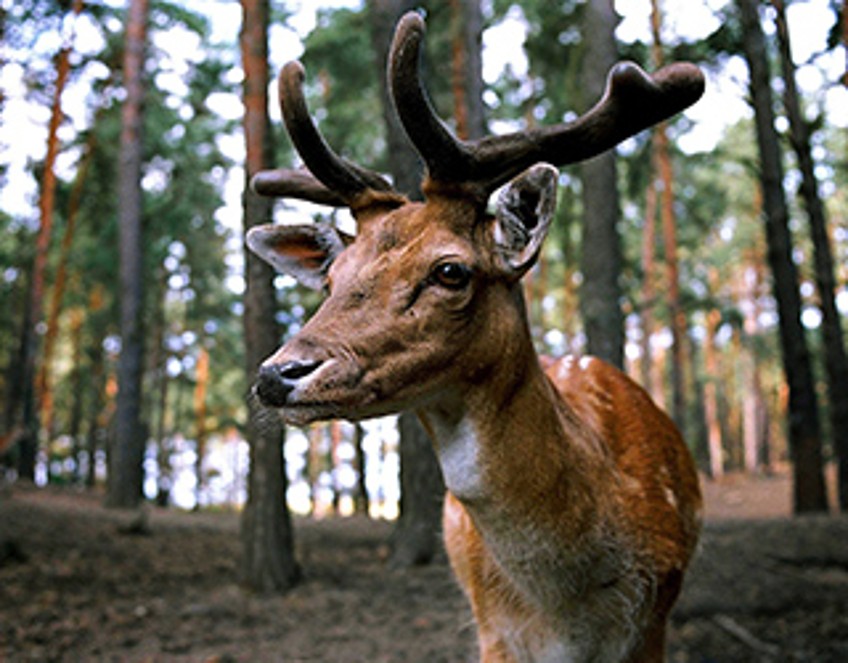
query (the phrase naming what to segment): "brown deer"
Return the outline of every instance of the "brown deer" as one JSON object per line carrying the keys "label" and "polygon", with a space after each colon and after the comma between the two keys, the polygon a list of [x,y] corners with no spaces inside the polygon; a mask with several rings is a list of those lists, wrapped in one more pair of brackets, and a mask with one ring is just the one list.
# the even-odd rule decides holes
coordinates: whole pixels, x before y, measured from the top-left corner
{"label": "brown deer", "polygon": [[[269,170],[254,177],[256,192],[349,207],[358,225],[356,238],[343,236],[328,224],[256,227],[247,235],[248,246],[276,268],[327,294],[322,306],[297,335],[263,363],[254,389],[260,400],[295,425],[328,418],[360,419],[414,408],[432,437],[448,490],[444,513],[444,536],[452,567],[470,602],[477,625],[482,661],[657,661],[663,658],[666,623],[700,532],[701,497],[692,458],[674,425],[641,388],[614,368],[592,357],[541,362],[533,348],[519,280],[535,261],[553,215],[558,176],[555,166],[587,159],[692,104],[703,92],[703,76],[692,64],[674,64],[649,76],[632,63],[616,65],[600,102],[575,122],[465,142],[458,140],[437,117],[419,80],[418,64],[424,33],[424,20],[412,12],[399,21],[387,67],[391,93],[404,128],[427,167],[423,204],[397,194],[381,176],[342,159],[327,145],[309,117],[302,90],[304,71],[298,62],[284,66],[278,83],[287,131],[309,170]],[[504,183],[493,214],[486,212],[488,197]]]}

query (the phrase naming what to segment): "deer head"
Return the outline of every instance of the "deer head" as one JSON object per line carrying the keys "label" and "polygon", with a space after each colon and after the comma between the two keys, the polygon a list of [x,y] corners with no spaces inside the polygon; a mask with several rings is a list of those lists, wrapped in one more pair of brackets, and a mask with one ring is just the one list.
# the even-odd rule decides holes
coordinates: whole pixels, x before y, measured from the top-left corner
{"label": "deer head", "polygon": [[[335,417],[356,419],[402,410],[413,404],[437,407],[443,400],[465,394],[474,385],[490,380],[500,371],[520,372],[532,350],[518,281],[536,260],[554,211],[559,166],[587,159],[691,105],[703,91],[703,77],[694,65],[675,63],[649,76],[633,63],[618,64],[610,73],[604,98],[577,121],[471,141],[459,141],[437,116],[420,81],[418,67],[425,26],[420,16],[409,12],[399,23],[390,52],[388,72],[391,95],[405,131],[426,165],[425,202],[413,202],[393,190],[384,177],[342,159],[325,142],[310,118],[302,90],[304,70],[297,61],[284,66],[278,81],[285,126],[308,169],[264,171],[255,176],[252,187],[261,194],[293,197],[351,209],[359,229],[354,239],[325,224],[256,227],[247,234],[247,246],[279,270],[328,293],[324,303],[298,334],[263,363],[255,388],[261,400],[294,424]],[[504,183],[493,215],[486,210],[489,196]],[[503,397],[508,399],[508,381],[503,383]]]}

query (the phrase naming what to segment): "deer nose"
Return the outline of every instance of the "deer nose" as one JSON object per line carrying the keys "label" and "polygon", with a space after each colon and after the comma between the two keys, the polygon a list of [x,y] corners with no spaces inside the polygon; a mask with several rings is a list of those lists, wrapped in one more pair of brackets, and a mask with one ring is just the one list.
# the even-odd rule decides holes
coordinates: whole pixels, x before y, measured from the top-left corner
{"label": "deer nose", "polygon": [[321,365],[322,361],[292,361],[284,364],[271,364],[260,367],[255,387],[258,396],[263,405],[270,407],[283,407],[286,403],[288,396],[295,387],[300,379],[310,374]]}

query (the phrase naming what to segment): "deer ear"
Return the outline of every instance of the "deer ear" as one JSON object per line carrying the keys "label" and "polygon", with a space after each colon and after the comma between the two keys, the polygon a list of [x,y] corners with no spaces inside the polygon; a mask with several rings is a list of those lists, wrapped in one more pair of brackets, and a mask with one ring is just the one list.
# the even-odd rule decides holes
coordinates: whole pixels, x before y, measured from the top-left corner
{"label": "deer ear", "polygon": [[535,261],[552,220],[555,207],[558,176],[558,169],[548,164],[538,164],[523,172],[507,184],[498,195],[493,233],[497,261],[502,270],[517,278],[523,275]]}
{"label": "deer ear", "polygon": [[347,238],[339,233],[333,226],[325,223],[291,226],[267,224],[251,228],[246,237],[246,244],[251,250],[281,273],[290,275],[303,285],[312,289],[321,290],[328,270],[333,261],[345,248]]}

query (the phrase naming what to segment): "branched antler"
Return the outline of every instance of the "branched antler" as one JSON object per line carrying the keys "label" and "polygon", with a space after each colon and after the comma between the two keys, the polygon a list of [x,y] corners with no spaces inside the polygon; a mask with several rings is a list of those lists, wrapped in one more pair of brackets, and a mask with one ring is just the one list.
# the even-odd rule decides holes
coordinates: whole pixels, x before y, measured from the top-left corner
{"label": "branched antler", "polygon": [[285,65],[278,76],[278,87],[282,115],[288,132],[298,152],[309,170],[295,170],[283,169],[258,172],[252,182],[254,190],[264,195],[297,197],[319,203],[337,206],[350,205],[356,197],[368,191],[392,191],[391,185],[378,174],[350,162],[336,154],[323,138],[310,117],[303,92],[305,73],[301,63],[293,61]]}
{"label": "branched antler", "polygon": [[703,75],[697,67],[688,63],[671,64],[650,76],[633,63],[619,63],[610,73],[605,94],[595,106],[574,122],[541,127],[472,141],[462,141],[456,138],[436,114],[420,81],[419,68],[420,53],[425,31],[424,20],[417,14],[411,11],[403,17],[397,28],[390,52],[388,74],[392,98],[406,132],[427,166],[430,181],[452,185],[459,183],[473,184],[486,195],[534,163],[545,161],[559,166],[582,161],[613,147],[623,140],[685,109],[700,97],[704,88]]}
{"label": "branched antler", "polygon": [[[609,149],[629,137],[687,108],[700,97],[704,89],[704,78],[697,66],[687,63],[671,64],[650,76],[634,63],[620,63],[611,70],[603,97],[593,108],[573,122],[547,126],[469,141],[457,139],[436,113],[420,80],[419,65],[425,29],[424,20],[416,12],[409,12],[399,22],[391,48],[387,73],[392,99],[408,136],[427,166],[430,186],[461,188],[485,200],[492,191],[533,164],[544,161],[560,166],[585,160]],[[288,133],[308,169],[262,171],[254,177],[253,188],[264,195],[295,197],[335,206],[351,206],[359,196],[369,191],[392,192],[392,186],[380,175],[350,162],[336,154],[322,137],[309,115],[303,92],[304,71],[300,62],[289,62],[279,75],[280,104]]]}

